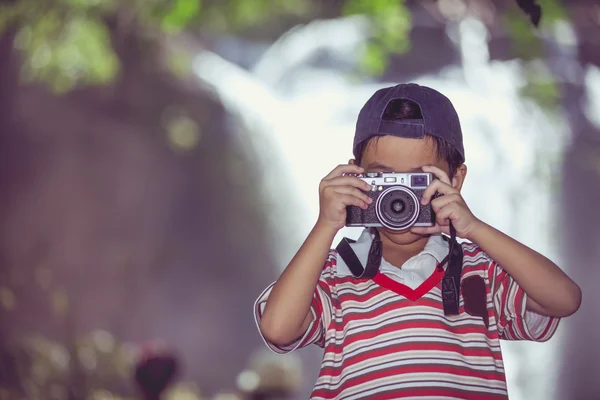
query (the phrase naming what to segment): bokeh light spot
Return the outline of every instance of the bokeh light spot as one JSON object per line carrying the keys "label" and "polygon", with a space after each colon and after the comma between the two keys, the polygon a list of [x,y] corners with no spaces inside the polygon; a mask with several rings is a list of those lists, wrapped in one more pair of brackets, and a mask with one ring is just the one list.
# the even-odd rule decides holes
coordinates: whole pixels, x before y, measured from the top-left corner
{"label": "bokeh light spot", "polygon": [[112,351],[115,347],[115,340],[111,334],[107,331],[99,330],[92,333],[92,339],[96,347],[99,351],[107,353]]}
{"label": "bokeh light spot", "polygon": [[260,382],[260,377],[258,373],[254,371],[250,370],[242,371],[238,376],[237,381],[237,385],[239,389],[245,392],[252,392],[258,389]]}
{"label": "bokeh light spot", "polygon": [[196,147],[200,139],[200,134],[198,126],[194,120],[184,115],[170,119],[167,123],[167,132],[168,142],[171,148],[176,151],[189,151]]}
{"label": "bokeh light spot", "polygon": [[11,289],[7,287],[0,287],[0,304],[2,308],[8,311],[12,311],[16,306],[16,297]]}
{"label": "bokeh light spot", "polygon": [[61,316],[65,316],[68,311],[69,302],[67,294],[63,289],[57,289],[52,292],[51,297],[51,305],[52,309],[56,315]]}

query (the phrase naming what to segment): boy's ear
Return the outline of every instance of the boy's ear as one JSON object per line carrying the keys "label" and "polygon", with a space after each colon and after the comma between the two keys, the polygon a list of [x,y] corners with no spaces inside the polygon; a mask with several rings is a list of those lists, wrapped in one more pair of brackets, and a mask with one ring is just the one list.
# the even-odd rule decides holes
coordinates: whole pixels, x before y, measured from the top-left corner
{"label": "boy's ear", "polygon": [[467,173],[467,167],[464,163],[458,167],[454,176],[452,179],[452,186],[456,189],[460,191],[461,190],[465,180]]}

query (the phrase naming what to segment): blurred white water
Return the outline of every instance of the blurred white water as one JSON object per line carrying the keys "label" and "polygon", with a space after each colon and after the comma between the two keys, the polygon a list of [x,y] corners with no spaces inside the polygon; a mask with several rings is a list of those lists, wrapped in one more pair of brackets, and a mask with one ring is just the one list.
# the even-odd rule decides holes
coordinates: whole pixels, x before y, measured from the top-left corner
{"label": "blurred white water", "polygon": [[[264,172],[264,189],[280,251],[278,255],[282,269],[297,249],[318,216],[318,183],[335,165],[347,162],[350,157],[355,120],[360,108],[376,89],[396,82],[372,82],[351,80],[345,72],[349,64],[355,64],[367,37],[368,26],[362,18],[348,18],[334,21],[321,21],[295,29],[284,36],[267,51],[252,71],[245,70],[210,52],[202,52],[195,58],[194,69],[200,81],[212,88],[242,125],[244,146],[251,146]],[[450,66],[438,75],[421,76],[415,82],[433,87],[449,97],[460,115],[465,142],[468,176],[462,192],[474,215],[559,262],[552,234],[555,214],[552,187],[553,168],[557,167],[560,153],[565,143],[565,127],[560,118],[547,115],[536,105],[522,99],[518,92],[524,82],[521,65],[517,62],[489,62],[486,27],[477,20],[466,20],[449,28],[449,36],[455,39],[462,55],[462,65]],[[553,399],[560,334],[548,344],[504,343],[507,377],[511,399]],[[334,61],[323,67],[314,61],[317,54],[325,53]],[[343,229],[338,236],[356,237],[360,229]]]}

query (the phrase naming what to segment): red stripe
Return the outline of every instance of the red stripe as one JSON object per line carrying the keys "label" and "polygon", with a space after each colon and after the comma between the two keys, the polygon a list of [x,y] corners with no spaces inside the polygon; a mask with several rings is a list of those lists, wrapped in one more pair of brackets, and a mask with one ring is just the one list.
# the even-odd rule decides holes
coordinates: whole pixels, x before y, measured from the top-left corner
{"label": "red stripe", "polygon": [[382,392],[382,393],[369,396],[369,400],[389,400],[390,398],[413,397],[446,397],[462,399],[491,400],[508,399],[507,395],[499,395],[481,392],[469,392],[458,389],[450,388],[430,388],[422,387],[420,388],[414,388],[409,390]]}
{"label": "red stripe", "polygon": [[472,250],[469,250],[469,248],[465,246],[463,246],[463,255],[469,257],[473,258],[483,252],[479,247],[475,246],[474,246]]}
{"label": "red stripe", "polygon": [[[342,301],[351,300],[359,304],[352,307],[346,304],[342,304],[342,308],[345,316],[351,317],[352,321],[370,319],[377,315],[381,315],[378,310],[374,310],[367,312],[363,311],[365,306],[361,309],[361,303],[364,304],[368,301],[372,300],[377,295],[381,295],[382,290],[386,292],[386,296],[382,295],[380,300],[369,305],[368,307],[372,307],[377,304],[383,302],[387,302],[389,306],[394,305],[393,309],[401,309],[418,306],[433,309],[428,312],[434,314],[438,309],[440,317],[443,313],[443,307],[441,297],[428,298],[423,297],[414,302],[407,299],[388,292],[383,288],[378,288],[377,293],[366,295],[356,295],[346,294]],[[357,308],[357,311],[350,311],[349,308]],[[410,309],[406,314],[411,314]],[[416,313],[416,310],[411,313]]]}
{"label": "red stripe", "polygon": [[[460,361],[460,357],[488,357],[496,361],[501,361],[502,359],[500,352],[496,352],[487,347],[482,347],[474,348],[466,347],[460,348],[460,345],[455,345],[444,343],[423,342],[411,343],[405,343],[397,344],[378,349],[365,351],[354,356],[346,357],[344,360],[342,369],[338,366],[327,366],[322,368],[320,375],[326,376],[336,377],[340,376],[346,368],[373,358],[380,357],[392,354],[413,351],[435,351],[446,355],[456,357],[452,361]],[[465,365],[466,371],[461,375],[479,377],[487,379],[488,372],[472,369]],[[435,371],[445,372],[440,369],[444,365],[436,364],[445,361],[435,360],[430,361],[422,360],[423,363],[427,362],[432,368],[437,365]],[[414,364],[409,365],[411,372]],[[328,354],[331,354],[328,347]],[[407,361],[411,359],[407,357]]]}
{"label": "red stripe", "polygon": [[436,267],[432,275],[414,290],[404,284],[400,283],[385,275],[378,272],[373,279],[376,283],[385,288],[403,296],[412,301],[416,301],[436,286],[441,280],[444,274],[444,269]]}
{"label": "red stripe", "polygon": [[[507,395],[496,394],[480,392],[469,392],[459,389],[438,387],[434,388],[424,387],[415,388],[387,391],[375,394],[369,394],[368,400],[382,400],[397,399],[411,397],[422,397],[445,398],[481,400],[493,400],[508,399]],[[339,398],[341,390],[337,391],[317,390],[312,393],[311,398],[335,399]]]}
{"label": "red stripe", "polygon": [[371,279],[367,278],[355,278],[354,276],[350,275],[344,275],[342,276],[336,276],[335,279],[335,284],[337,285],[344,284],[348,284],[348,283],[357,285],[360,284],[365,283],[369,283]]}
{"label": "red stripe", "polygon": [[356,378],[350,379],[344,382],[344,385],[355,386],[370,380],[383,378],[401,375],[405,373],[444,374],[450,374],[459,377],[471,377],[492,380],[504,381],[504,376],[496,371],[487,373],[473,369],[462,369],[450,365],[438,364],[421,364],[415,365],[410,365],[400,366],[378,371],[374,371],[370,373],[358,376]]}
{"label": "red stripe", "polygon": [[[311,305],[315,310],[317,316],[319,319],[322,315],[323,311],[323,300],[319,291],[320,290],[315,290],[315,291]],[[319,286],[321,286],[320,284],[319,282]]]}
{"label": "red stripe", "polygon": [[354,302],[365,303],[369,301],[375,297],[381,295],[384,289],[374,284],[373,287],[368,289],[361,293],[355,292],[348,290],[341,293],[338,291],[337,296],[340,303],[349,302],[349,301]]}
{"label": "red stripe", "polygon": [[388,323],[384,326],[379,328],[367,331],[361,331],[351,334],[346,334],[346,330],[344,326],[337,326],[337,333],[342,333],[344,337],[335,342],[331,342],[327,347],[327,353],[338,354],[343,353],[345,347],[359,341],[390,333],[397,332],[400,336],[404,330],[409,329],[431,330],[432,332],[436,330],[450,332],[456,335],[473,334],[486,332],[483,337],[493,338],[492,332],[486,329],[482,323],[481,331],[475,330],[473,326],[469,325],[465,327],[450,327],[441,320],[427,321],[418,319],[414,320],[409,320],[393,323]]}
{"label": "red stripe", "polygon": [[[443,365],[426,365],[413,365],[389,368],[364,374],[345,381],[336,392],[339,393],[346,389],[366,383],[377,379],[381,379],[401,375],[406,372],[413,373],[443,373],[458,376],[473,376],[474,370],[470,370],[460,371],[459,369]],[[427,388],[423,387],[419,388],[398,390],[404,396],[415,396],[415,392],[427,391]],[[484,379],[501,382],[505,382],[504,374],[498,373],[492,373]],[[325,390],[319,390],[314,393],[315,396],[321,396],[326,397],[332,392]],[[445,389],[439,388],[431,388],[432,395],[439,395],[438,393]],[[457,392],[463,392],[459,390],[454,390]],[[447,390],[453,391],[451,388]]]}
{"label": "red stripe", "polygon": [[305,347],[305,346],[318,340],[318,337],[313,339],[316,333],[320,328],[320,319],[316,319],[312,324],[312,328],[309,331],[304,340],[301,341],[299,347]]}
{"label": "red stripe", "polygon": [[[551,317],[547,323],[547,324],[543,332],[539,337],[540,338],[531,338],[533,339],[537,339],[543,341],[545,341],[549,339],[550,338],[546,338],[549,332],[555,324],[557,318],[555,318]],[[560,319],[557,320],[560,321]]]}

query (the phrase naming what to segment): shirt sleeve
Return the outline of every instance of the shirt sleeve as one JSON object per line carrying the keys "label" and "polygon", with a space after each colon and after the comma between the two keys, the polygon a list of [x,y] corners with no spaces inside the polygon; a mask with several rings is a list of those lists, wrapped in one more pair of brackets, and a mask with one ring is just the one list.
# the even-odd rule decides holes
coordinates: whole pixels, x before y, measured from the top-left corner
{"label": "shirt sleeve", "polygon": [[[335,268],[336,252],[330,252],[328,259],[324,267],[314,293],[310,309],[312,316],[312,321],[303,335],[293,342],[285,346],[279,346],[267,340],[262,334],[259,328],[259,333],[268,347],[275,352],[281,354],[286,354],[303,347],[313,344],[323,348],[325,344],[325,333],[331,319],[331,285]],[[254,307],[255,320],[258,328],[264,311],[265,306],[272,289],[275,284],[275,282],[266,288],[256,301]]]}
{"label": "shirt sleeve", "polygon": [[527,295],[504,269],[494,261],[491,261],[488,271],[492,294],[494,310],[496,317],[498,331],[501,339],[508,340],[527,340],[541,342],[549,340],[555,333],[561,318],[550,317],[537,314],[531,311],[526,310],[526,305]]}

